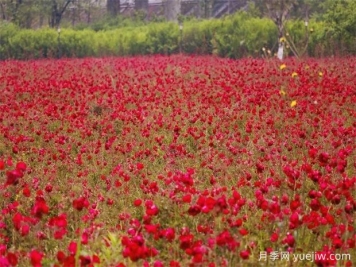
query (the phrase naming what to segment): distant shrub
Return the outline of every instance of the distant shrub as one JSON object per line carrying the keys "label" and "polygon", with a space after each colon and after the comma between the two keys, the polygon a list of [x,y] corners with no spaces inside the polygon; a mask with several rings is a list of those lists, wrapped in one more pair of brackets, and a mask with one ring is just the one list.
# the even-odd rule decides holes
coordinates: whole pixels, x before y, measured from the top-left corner
{"label": "distant shrub", "polygon": [[[168,55],[180,52],[190,54],[214,54],[222,57],[239,58],[249,56],[257,57],[262,56],[262,47],[276,51],[278,39],[277,29],[275,25],[270,19],[254,17],[243,11],[220,19],[202,20],[192,19],[184,21],[182,31],[176,23],[156,22],[143,25],[141,19],[136,24],[132,21],[121,19],[124,26],[118,28],[114,27],[118,22],[112,19],[103,22],[102,26],[98,25],[91,28],[73,29],[63,28],[59,36],[56,30],[48,28],[44,28],[36,30],[20,29],[9,22],[0,24],[0,59],[12,58],[17,59],[48,58],[60,56],[67,57],[89,57],[141,55],[150,54],[164,54]],[[287,53],[291,55],[325,56],[332,55],[337,48],[352,52],[352,41],[349,37],[342,44],[337,35],[331,35],[325,22],[312,20],[308,23],[310,28],[306,29],[303,21],[296,20],[287,22],[286,29],[288,42]]]}

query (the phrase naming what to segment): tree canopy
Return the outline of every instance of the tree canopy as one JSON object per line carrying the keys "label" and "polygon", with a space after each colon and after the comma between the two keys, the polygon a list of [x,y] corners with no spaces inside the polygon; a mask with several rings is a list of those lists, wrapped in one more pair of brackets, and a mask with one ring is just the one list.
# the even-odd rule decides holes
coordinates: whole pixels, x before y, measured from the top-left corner
{"label": "tree canopy", "polygon": [[[84,28],[87,23],[96,22],[101,20],[105,22],[107,17],[114,18],[122,17],[122,12],[127,9],[127,2],[118,0],[0,0],[0,22],[5,21],[10,22],[22,28],[36,28],[44,26],[59,27],[62,22],[66,21],[66,26],[75,25],[75,20],[83,22],[83,17],[87,18],[84,24]],[[279,39],[284,35],[285,24],[287,20],[309,20],[324,21],[326,26],[325,34],[335,36],[343,40],[350,42],[355,39],[356,33],[356,0],[250,0],[244,10],[254,17],[268,17],[274,22],[278,29]],[[163,0],[164,4],[164,12],[166,19],[176,21],[182,8],[179,6],[184,2],[180,1]],[[148,10],[153,8],[153,1],[149,0],[131,0],[130,8],[141,12],[147,15]],[[217,0],[195,0],[195,4],[206,9],[204,18],[212,15],[210,11]],[[98,10],[96,18],[92,20],[92,14],[94,10]],[[147,19],[147,16],[141,16],[140,19]],[[118,19],[116,23],[120,24],[122,20]]]}

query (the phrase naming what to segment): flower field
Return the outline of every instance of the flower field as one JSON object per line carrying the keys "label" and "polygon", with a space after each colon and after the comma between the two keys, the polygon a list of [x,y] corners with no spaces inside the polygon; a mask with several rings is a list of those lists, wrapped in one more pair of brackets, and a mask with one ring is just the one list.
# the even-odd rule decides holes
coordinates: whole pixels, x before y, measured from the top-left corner
{"label": "flower field", "polygon": [[[255,59],[234,60],[211,57],[191,57],[178,55],[169,57],[159,56],[122,58],[44,60],[34,61],[0,61],[0,266],[155,266],[355,266],[356,255],[356,59],[289,59],[283,62]],[[314,253],[314,260],[293,261],[292,254]],[[345,256],[335,260],[336,254]]]}

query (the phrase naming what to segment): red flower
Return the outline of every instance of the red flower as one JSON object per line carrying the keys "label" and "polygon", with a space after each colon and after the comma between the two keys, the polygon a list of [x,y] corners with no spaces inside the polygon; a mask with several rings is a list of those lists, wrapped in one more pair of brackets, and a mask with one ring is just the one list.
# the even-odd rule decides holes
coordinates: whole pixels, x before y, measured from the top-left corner
{"label": "red flower", "polygon": [[20,230],[21,226],[21,222],[23,221],[23,217],[22,214],[21,214],[17,212],[18,213],[15,213],[12,219],[13,224],[16,230]]}
{"label": "red flower", "polygon": [[192,198],[191,194],[187,194],[182,197],[182,201],[185,203],[190,203],[192,199]]}
{"label": "red flower", "polygon": [[166,238],[166,240],[170,242],[174,240],[175,236],[175,233],[174,228],[168,228],[162,231],[163,233],[164,238]]}
{"label": "red flower", "polygon": [[54,238],[58,240],[62,239],[67,233],[67,230],[65,229],[60,229],[54,232]]}
{"label": "red flower", "polygon": [[63,263],[63,267],[71,267],[75,266],[76,260],[75,261],[75,257],[74,255],[70,255],[66,257]]}
{"label": "red flower", "polygon": [[288,246],[293,247],[295,243],[295,240],[293,235],[289,233],[287,233],[287,236],[283,239],[283,243],[287,244]]}
{"label": "red flower", "polygon": [[195,216],[201,212],[201,210],[200,206],[196,205],[192,206],[188,209],[188,214],[192,216]]}
{"label": "red flower", "polygon": [[41,262],[42,262],[43,255],[44,254],[36,250],[32,250],[30,253],[30,261],[33,267],[40,267],[42,266]]}
{"label": "red flower", "polygon": [[16,169],[22,171],[20,172],[25,172],[27,168],[27,165],[23,162],[18,162],[16,165]]}
{"label": "red flower", "polygon": [[83,232],[82,234],[81,241],[82,244],[88,244],[89,238],[89,234],[87,232]]}
{"label": "red flower", "polygon": [[290,223],[290,224],[289,228],[292,229],[293,229],[299,226],[300,222],[299,215],[297,212],[296,212],[292,213],[292,214],[289,219]]}
{"label": "red flower", "polygon": [[135,204],[133,205],[137,207],[140,206],[142,204],[142,200],[140,199],[135,199],[133,204]]}
{"label": "red flower", "polygon": [[50,184],[47,184],[45,188],[45,191],[48,193],[52,192],[53,188],[54,187]]}
{"label": "red flower", "polygon": [[61,228],[65,228],[67,225],[67,218],[65,213],[61,214],[59,216],[53,217],[49,220],[49,225],[51,226],[55,226]]}
{"label": "red flower", "polygon": [[248,250],[242,250],[240,253],[240,257],[243,259],[248,259],[250,254],[250,251]]}
{"label": "red flower", "polygon": [[38,218],[42,218],[42,215],[47,214],[48,214],[49,210],[49,206],[48,208],[46,201],[41,197],[37,197],[36,200],[36,201],[32,209],[32,214]]}
{"label": "red flower", "polygon": [[4,258],[1,254],[0,257],[0,266],[6,267],[10,267],[10,265],[9,261],[5,256]]}
{"label": "red flower", "polygon": [[154,216],[158,214],[159,213],[159,209],[158,208],[153,202],[154,201],[148,200],[145,202],[146,210],[146,215],[150,216]]}
{"label": "red flower", "polygon": [[30,197],[31,193],[31,191],[28,186],[25,186],[23,189],[23,195],[26,197]]}
{"label": "red flower", "polygon": [[92,261],[90,256],[79,255],[81,256],[79,257],[81,264],[79,265],[83,266],[86,266],[90,264],[91,262]]}
{"label": "red flower", "polygon": [[66,258],[66,256],[64,252],[62,251],[58,251],[57,254],[57,260],[61,263],[63,263]]}
{"label": "red flower", "polygon": [[243,236],[247,235],[249,233],[247,229],[242,228],[242,229],[239,230],[239,233]]}
{"label": "red flower", "polygon": [[312,199],[309,206],[310,206],[310,208],[314,211],[320,210],[319,209],[321,206],[321,204],[318,199]]}
{"label": "red flower", "polygon": [[186,235],[182,235],[179,237],[180,243],[180,248],[184,250],[190,247],[194,237],[192,234],[184,234]]}
{"label": "red flower", "polygon": [[324,152],[323,152],[319,154],[318,158],[321,164],[321,166],[325,166],[328,162],[330,158],[330,155],[328,153]]}
{"label": "red flower", "polygon": [[20,232],[21,236],[25,236],[29,234],[30,228],[28,224],[23,224],[21,227]]}
{"label": "red flower", "polygon": [[137,163],[136,168],[137,166],[137,170],[142,170],[144,167],[145,166],[141,163]]}
{"label": "red flower", "polygon": [[0,170],[4,170],[5,168],[5,162],[2,160],[0,160]]}
{"label": "red flower", "polygon": [[178,261],[171,260],[173,261],[170,261],[169,267],[180,267],[181,266]]}
{"label": "red flower", "polygon": [[82,197],[78,197],[80,198],[73,200],[73,207],[79,211],[83,210],[83,208],[88,208],[89,204],[89,202],[86,198]]}
{"label": "red flower", "polygon": [[11,252],[8,252],[7,256],[7,260],[8,260],[11,266],[16,266],[18,263],[18,257],[16,256],[17,255]]}
{"label": "red flower", "polygon": [[19,179],[23,177],[23,174],[21,170],[16,169],[11,171],[6,172],[6,176],[7,178],[5,186],[6,185],[14,185],[18,184],[19,180]]}
{"label": "red flower", "polygon": [[271,238],[270,237],[271,242],[277,242],[278,240],[278,236],[279,238],[278,233],[274,232],[276,233],[272,233]]}
{"label": "red flower", "polygon": [[75,255],[77,251],[77,243],[73,241],[69,244],[68,248],[68,252],[69,251],[71,255]]}

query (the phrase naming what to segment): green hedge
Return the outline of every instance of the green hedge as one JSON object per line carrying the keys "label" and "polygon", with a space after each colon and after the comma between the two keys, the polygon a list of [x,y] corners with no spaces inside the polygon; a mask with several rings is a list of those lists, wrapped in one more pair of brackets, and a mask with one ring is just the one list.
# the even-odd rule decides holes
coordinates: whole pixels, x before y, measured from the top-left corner
{"label": "green hedge", "polygon": [[[266,18],[259,18],[253,17],[243,12],[219,19],[203,20],[192,20],[184,22],[182,32],[176,23],[150,23],[144,26],[130,27],[121,27],[117,29],[97,31],[90,29],[77,30],[63,28],[59,36],[56,30],[47,28],[35,30],[25,30],[8,23],[0,24],[0,59],[9,59],[53,58],[58,56],[69,57],[124,56],[129,55],[160,54],[171,54],[181,52],[189,54],[212,54],[224,57],[238,58],[248,56],[261,56],[263,47],[276,50],[277,36],[278,36],[276,27],[272,21]],[[333,54],[336,46],[342,46],[341,51],[351,51],[352,42],[343,42],[329,34],[326,24],[322,22],[310,21],[309,28],[314,30],[309,33],[309,44],[307,52],[308,56],[327,56]],[[306,31],[303,21],[290,21],[287,25],[288,38],[293,41],[293,45],[299,50],[305,47]]]}
{"label": "green hedge", "polygon": [[276,28],[271,20],[250,17],[245,13],[240,13],[238,15],[222,19],[220,27],[217,28],[217,32],[213,38],[218,56],[225,56],[233,58],[239,58],[245,56],[256,56],[262,53],[262,47],[273,47],[277,40],[278,33]]}

